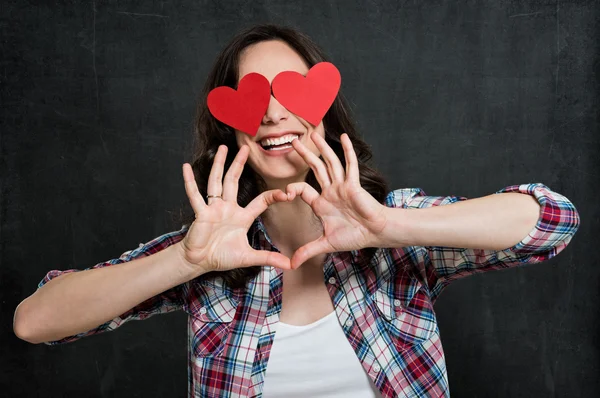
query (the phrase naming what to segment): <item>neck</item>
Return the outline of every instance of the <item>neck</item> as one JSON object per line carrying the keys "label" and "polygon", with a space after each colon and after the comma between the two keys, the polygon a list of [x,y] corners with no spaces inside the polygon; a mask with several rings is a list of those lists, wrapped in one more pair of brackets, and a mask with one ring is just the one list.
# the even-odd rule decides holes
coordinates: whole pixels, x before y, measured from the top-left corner
{"label": "neck", "polygon": [[[266,211],[261,214],[264,226],[270,238],[281,253],[291,258],[294,252],[299,248],[309,242],[317,239],[323,234],[323,227],[320,221],[313,211],[311,207],[297,195],[293,201],[283,202],[277,202],[269,206]],[[266,181],[266,190],[279,189],[285,192],[288,184],[300,181],[305,181],[307,172],[301,176],[287,180],[283,179],[279,179],[275,181]],[[321,261],[315,261],[316,264],[322,266]],[[307,272],[306,266],[299,269],[305,268]]]}
{"label": "neck", "polygon": [[300,247],[309,242],[316,239],[322,235],[322,224],[309,205],[304,202],[300,197],[296,197],[292,202],[277,202],[270,206],[262,215],[264,225],[271,239],[273,240],[280,251],[287,251],[292,253]]}

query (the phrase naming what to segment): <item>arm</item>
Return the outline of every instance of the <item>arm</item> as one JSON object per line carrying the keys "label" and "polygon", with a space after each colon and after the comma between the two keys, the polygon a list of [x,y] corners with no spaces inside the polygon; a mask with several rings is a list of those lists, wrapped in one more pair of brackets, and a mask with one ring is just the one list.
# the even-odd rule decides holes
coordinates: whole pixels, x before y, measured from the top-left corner
{"label": "arm", "polygon": [[382,234],[382,246],[391,247],[419,246],[421,250],[416,260],[435,298],[450,281],[475,273],[532,263],[537,263],[554,257],[566,247],[579,227],[580,217],[574,205],[565,197],[551,190],[541,183],[508,186],[489,196],[473,199],[455,196],[428,196],[420,189],[401,189],[391,192],[387,199],[388,222]]}
{"label": "arm", "polygon": [[515,245],[534,228],[540,216],[541,206],[533,196],[520,193],[504,192],[483,197],[454,202],[447,206],[435,205],[415,211],[403,209],[386,208],[388,222],[384,237],[386,247],[425,246],[438,246],[476,249],[501,250]]}
{"label": "arm", "polygon": [[42,342],[51,345],[73,341],[82,337],[112,330],[133,319],[144,319],[155,314],[169,312],[181,308],[183,301],[183,284],[199,275],[199,271],[193,270],[183,259],[178,242],[183,236],[176,232],[166,234],[153,240],[142,247],[123,253],[119,258],[100,263],[84,270],[73,269],[64,271],[50,271],[40,283],[36,292],[19,304],[15,312],[13,329],[18,337],[34,344]]}

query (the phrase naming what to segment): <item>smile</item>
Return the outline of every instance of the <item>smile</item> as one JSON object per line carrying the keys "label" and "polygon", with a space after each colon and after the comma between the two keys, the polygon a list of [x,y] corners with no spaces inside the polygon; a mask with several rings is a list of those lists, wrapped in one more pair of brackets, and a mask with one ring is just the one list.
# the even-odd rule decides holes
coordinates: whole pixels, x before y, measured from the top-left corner
{"label": "smile", "polygon": [[295,151],[291,143],[294,139],[299,139],[299,136],[295,134],[290,134],[285,136],[278,139],[270,140],[272,139],[267,139],[257,143],[260,148],[262,152],[269,156],[280,156]]}
{"label": "smile", "polygon": [[277,138],[271,138],[263,139],[260,143],[263,148],[267,150],[274,150],[287,144],[291,145],[291,141],[299,138],[299,135],[291,133]]}

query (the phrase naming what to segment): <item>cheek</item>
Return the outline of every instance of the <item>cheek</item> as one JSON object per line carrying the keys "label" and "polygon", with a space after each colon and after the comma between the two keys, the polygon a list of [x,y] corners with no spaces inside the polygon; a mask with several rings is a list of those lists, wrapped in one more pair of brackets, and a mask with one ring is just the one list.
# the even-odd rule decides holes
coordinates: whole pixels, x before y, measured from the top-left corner
{"label": "cheek", "polygon": [[[303,126],[309,134],[313,134],[314,133],[318,134],[322,137],[324,138],[325,136],[324,125],[322,120],[317,126],[313,126],[307,122],[302,118],[295,115],[293,115]],[[314,141],[312,141],[309,137],[309,145],[313,146],[314,148]]]}
{"label": "cheek", "polygon": [[321,123],[315,128],[316,132],[324,138],[325,136],[324,126],[322,120]]}
{"label": "cheek", "polygon": [[[323,123],[322,121],[318,126],[316,126],[312,132],[312,134],[317,134],[323,138],[325,138],[325,133]],[[312,138],[310,139],[312,147],[316,148],[317,153],[318,151],[318,149],[315,144],[313,139]]]}
{"label": "cheek", "polygon": [[238,150],[241,146],[245,144],[250,146],[254,142],[253,141],[250,136],[242,132],[236,130],[235,132],[236,138],[236,142],[238,146]]}

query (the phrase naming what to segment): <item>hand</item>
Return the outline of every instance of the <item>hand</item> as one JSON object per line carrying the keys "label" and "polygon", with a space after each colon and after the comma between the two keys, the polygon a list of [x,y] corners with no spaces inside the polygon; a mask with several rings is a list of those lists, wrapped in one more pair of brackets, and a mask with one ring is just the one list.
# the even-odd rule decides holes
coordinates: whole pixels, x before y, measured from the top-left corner
{"label": "hand", "polygon": [[341,139],[346,161],[345,171],[334,151],[318,133],[311,133],[311,138],[325,159],[326,165],[302,143],[296,139],[292,141],[292,146],[309,165],[313,171],[322,189],[321,195],[308,184],[304,182],[289,184],[286,188],[289,200],[293,200],[297,194],[310,206],[323,225],[323,236],[297,249],[291,260],[291,266],[294,270],[310,258],[323,253],[356,250],[366,247],[374,247],[377,237],[385,227],[384,206],[360,186],[358,162],[350,140],[347,134],[342,134]]}
{"label": "hand", "polygon": [[269,265],[284,269],[290,269],[290,261],[288,257],[276,252],[252,249],[247,238],[247,232],[253,221],[273,203],[287,200],[286,194],[278,189],[265,191],[259,195],[244,208],[237,204],[238,182],[249,153],[249,146],[243,145],[240,149],[225,176],[223,185],[221,180],[228,148],[224,145],[219,145],[209,177],[207,190],[209,195],[218,195],[222,193],[222,198],[209,198],[210,204],[206,204],[198,189],[191,166],[187,162],[182,166],[186,192],[196,215],[196,219],[189,228],[186,236],[180,242],[184,261],[195,271],[224,271],[236,268],[257,265]]}

